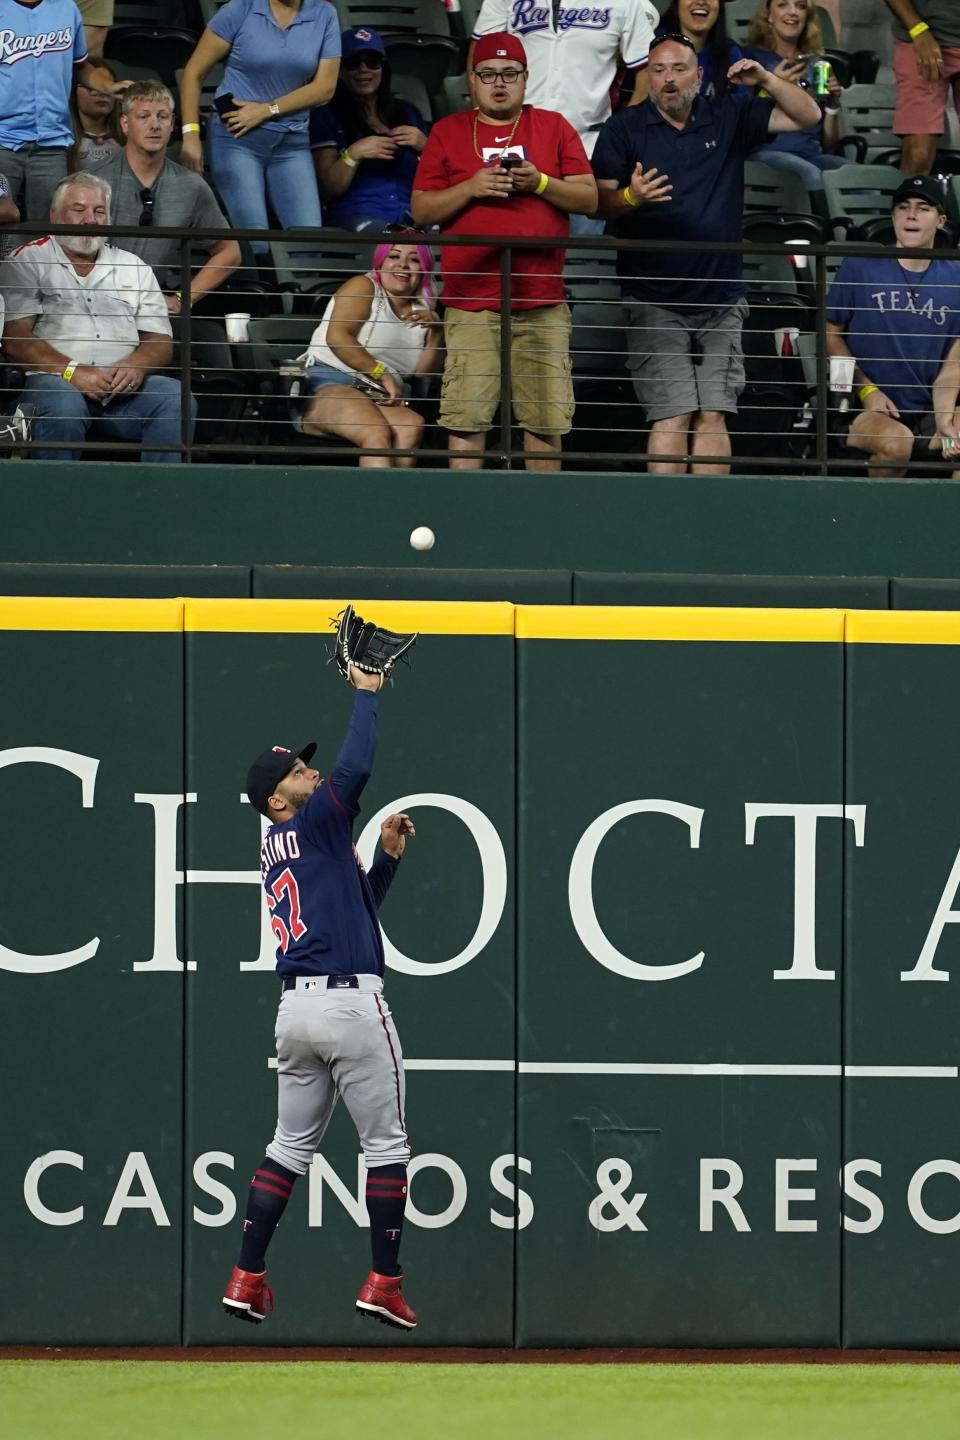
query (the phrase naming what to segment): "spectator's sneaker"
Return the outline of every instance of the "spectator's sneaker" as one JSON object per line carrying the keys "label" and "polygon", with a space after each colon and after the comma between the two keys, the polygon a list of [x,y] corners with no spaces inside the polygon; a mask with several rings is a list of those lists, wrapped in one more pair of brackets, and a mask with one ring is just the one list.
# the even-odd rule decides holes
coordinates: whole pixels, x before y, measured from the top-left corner
{"label": "spectator's sneaker", "polygon": [[403,1276],[399,1275],[390,1277],[370,1271],[356,1301],[357,1310],[388,1325],[404,1329],[414,1329],[417,1324],[417,1316],[404,1298],[401,1291]]}
{"label": "spectator's sneaker", "polygon": [[235,1267],[232,1273],[223,1297],[224,1310],[228,1314],[252,1323],[262,1323],[268,1311],[273,1311],[273,1293],[265,1283],[266,1272],[254,1273]]}
{"label": "spectator's sneaker", "polygon": [[0,447],[11,446],[28,442],[31,437],[31,424],[35,411],[35,407],[31,405],[18,405],[12,416],[0,416]]}

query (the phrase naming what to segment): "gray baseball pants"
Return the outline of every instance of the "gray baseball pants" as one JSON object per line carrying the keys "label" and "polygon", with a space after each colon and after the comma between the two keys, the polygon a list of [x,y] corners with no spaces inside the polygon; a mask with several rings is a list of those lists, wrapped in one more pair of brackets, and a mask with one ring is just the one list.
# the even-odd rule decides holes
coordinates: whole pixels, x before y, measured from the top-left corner
{"label": "gray baseball pants", "polygon": [[409,1162],[411,1152],[404,1120],[405,1086],[401,1047],[391,1013],[382,995],[383,979],[372,975],[359,975],[359,989],[326,989],[326,977],[298,977],[297,988],[283,993],[275,1026],[278,1061],[278,1123],[274,1138],[265,1153],[296,1174],[305,1174],[328,1126],[338,1098],[342,1096],[358,1134],[368,1169]]}

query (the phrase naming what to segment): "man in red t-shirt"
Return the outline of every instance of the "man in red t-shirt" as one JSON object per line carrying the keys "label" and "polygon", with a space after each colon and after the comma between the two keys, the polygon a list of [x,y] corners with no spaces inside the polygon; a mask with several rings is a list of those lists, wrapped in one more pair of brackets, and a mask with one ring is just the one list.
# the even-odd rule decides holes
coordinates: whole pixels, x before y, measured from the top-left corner
{"label": "man in red t-shirt", "polygon": [[[480,452],[500,398],[501,248],[493,237],[567,237],[569,213],[591,215],[597,206],[597,190],[583,146],[573,127],[559,113],[523,105],[527,71],[525,50],[516,36],[501,32],[476,41],[469,84],[476,108],[436,121],[421,156],[413,187],[412,212],[417,225],[438,225],[443,233],[491,237],[490,245],[442,247],[440,264],[444,283],[446,357],[439,422],[448,430],[452,469],[480,468]],[[562,274],[565,252],[562,248],[516,249],[511,256],[510,312],[512,397],[517,422],[523,429],[527,469],[559,470],[561,438],[570,429],[574,406],[569,363],[570,312],[564,301]]]}

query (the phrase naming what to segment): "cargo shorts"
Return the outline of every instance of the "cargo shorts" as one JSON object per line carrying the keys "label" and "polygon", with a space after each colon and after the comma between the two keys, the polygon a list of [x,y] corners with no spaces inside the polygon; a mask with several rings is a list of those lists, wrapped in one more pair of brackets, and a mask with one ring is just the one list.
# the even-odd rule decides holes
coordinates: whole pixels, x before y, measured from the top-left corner
{"label": "cargo shorts", "polygon": [[[511,312],[511,368],[513,409],[518,426],[535,434],[562,435],[571,431],[574,403],[569,349],[571,325],[570,307],[564,304]],[[445,314],[446,357],[442,386],[439,425],[452,431],[469,434],[490,430],[500,397],[501,374],[500,349],[500,310],[468,311],[449,307]]]}

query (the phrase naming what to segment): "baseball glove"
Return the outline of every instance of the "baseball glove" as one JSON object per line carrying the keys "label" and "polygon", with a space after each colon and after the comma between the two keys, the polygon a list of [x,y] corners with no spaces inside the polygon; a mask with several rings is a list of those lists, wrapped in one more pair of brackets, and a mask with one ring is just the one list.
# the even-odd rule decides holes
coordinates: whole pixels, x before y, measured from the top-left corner
{"label": "baseball glove", "polygon": [[417,639],[417,634],[406,634],[393,632],[365,620],[354,611],[353,606],[348,604],[338,616],[331,619],[331,625],[337,628],[333,658],[340,674],[348,681],[351,664],[368,674],[379,674],[388,680],[398,660],[408,664],[409,653]]}

